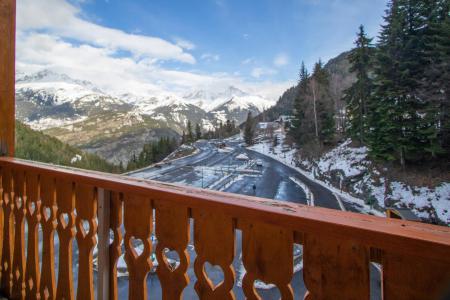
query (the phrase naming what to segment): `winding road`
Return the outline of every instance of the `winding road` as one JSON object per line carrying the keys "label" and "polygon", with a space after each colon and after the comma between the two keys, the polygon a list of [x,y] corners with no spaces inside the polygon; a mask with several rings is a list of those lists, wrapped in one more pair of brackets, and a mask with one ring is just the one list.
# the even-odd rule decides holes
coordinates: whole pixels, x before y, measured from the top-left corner
{"label": "winding road", "polygon": [[[307,196],[298,182],[302,182],[313,195],[315,205],[328,208],[340,210],[344,204],[346,210],[358,211],[358,207],[345,202],[340,203],[332,191],[313,181],[291,168],[272,158],[240,146],[238,141],[228,141],[225,149],[218,149],[213,142],[199,141],[195,145],[199,151],[190,156],[137,171],[128,175],[133,177],[187,185],[233,193],[304,204],[307,204]],[[192,265],[196,255],[194,247],[190,246],[188,250],[191,260],[191,266],[188,271],[190,283],[183,293],[183,299],[199,299],[194,290],[195,276]],[[149,299],[161,299],[161,288],[156,274],[152,273],[148,277]],[[375,267],[371,266],[371,299],[380,299],[380,274]],[[242,264],[240,260],[241,250],[241,232],[237,230],[236,239],[236,256],[233,264],[236,271],[237,282],[242,275]],[[295,273],[291,284],[297,299],[305,294],[306,288],[303,282],[302,271]],[[222,271],[217,267],[207,266],[206,270],[212,282],[220,282],[223,277]],[[270,289],[258,289],[258,293],[265,299],[279,299],[279,294],[276,288]],[[119,278],[119,295],[127,297],[128,278]],[[237,299],[245,299],[240,287],[235,284],[234,291]],[[166,253],[169,258],[177,259],[176,254]],[[248,160],[239,159],[243,154],[248,157]],[[301,257],[296,261],[297,265],[302,263]],[[262,166],[256,164],[257,159],[261,162]]]}

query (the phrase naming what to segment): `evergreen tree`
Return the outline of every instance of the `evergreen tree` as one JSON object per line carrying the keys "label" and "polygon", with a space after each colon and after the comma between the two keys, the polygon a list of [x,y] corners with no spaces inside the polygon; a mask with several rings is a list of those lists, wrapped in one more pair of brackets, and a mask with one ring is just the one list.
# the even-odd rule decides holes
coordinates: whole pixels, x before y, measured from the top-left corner
{"label": "evergreen tree", "polygon": [[201,124],[197,123],[195,128],[195,132],[196,140],[198,140],[202,138],[202,134],[200,125]]}
{"label": "evergreen tree", "polygon": [[425,15],[424,2],[416,0],[397,0],[389,3],[384,25],[380,35],[375,67],[375,81],[373,97],[370,104],[371,114],[369,119],[370,133],[368,137],[368,144],[373,157],[388,160],[398,160],[404,168],[407,160],[413,160],[422,159],[426,151],[436,152],[437,129],[434,123],[429,121],[433,119],[430,102],[421,97],[419,87],[426,69],[424,52],[425,46],[425,31],[428,26],[429,18]]}
{"label": "evergreen tree", "polygon": [[254,128],[255,126],[251,111],[249,111],[247,117],[244,129],[244,140],[247,145],[252,145],[254,142],[254,134],[255,136]]}
{"label": "evergreen tree", "polygon": [[289,133],[294,139],[298,144],[302,143],[304,139],[302,139],[305,133],[305,118],[306,98],[309,93],[309,75],[306,67],[303,61],[302,61],[300,70],[299,75],[298,92],[294,100],[294,111],[293,113],[294,117],[291,122],[291,128],[289,131]]}
{"label": "evergreen tree", "polygon": [[[450,9],[450,1],[444,0],[426,2],[428,3],[424,8],[429,20],[429,24],[426,28],[424,34],[424,60],[427,67],[420,87],[421,97],[428,99],[430,101],[428,118],[435,126],[438,130],[437,134],[438,144],[441,149],[437,149],[437,154],[441,153],[443,149],[446,153],[450,153],[450,37],[450,17],[449,13]],[[431,144],[429,149],[433,156],[436,149],[435,145]]]}
{"label": "evergreen tree", "polygon": [[349,71],[354,73],[356,76],[356,82],[348,89],[344,93],[344,99],[346,103],[346,108],[348,123],[348,127],[346,131],[350,137],[359,140],[360,144],[364,142],[366,133],[368,128],[367,124],[368,104],[371,95],[372,81],[369,76],[369,74],[371,67],[371,56],[373,49],[373,47],[371,43],[372,39],[368,38],[364,30],[363,24],[361,25],[355,43],[356,46],[349,55],[349,60],[351,64]]}
{"label": "evergreen tree", "polygon": [[334,103],[329,90],[329,74],[323,67],[321,60],[320,60],[315,64],[312,77],[311,78],[311,85],[314,117],[315,139],[321,144],[327,144],[332,142],[335,133],[334,110]]}
{"label": "evergreen tree", "polygon": [[188,120],[187,125],[187,136],[186,138],[188,143],[192,143],[194,140],[194,136],[191,122],[192,121]]}
{"label": "evergreen tree", "polygon": [[182,133],[181,144],[185,144],[186,142],[186,135],[184,129]]}

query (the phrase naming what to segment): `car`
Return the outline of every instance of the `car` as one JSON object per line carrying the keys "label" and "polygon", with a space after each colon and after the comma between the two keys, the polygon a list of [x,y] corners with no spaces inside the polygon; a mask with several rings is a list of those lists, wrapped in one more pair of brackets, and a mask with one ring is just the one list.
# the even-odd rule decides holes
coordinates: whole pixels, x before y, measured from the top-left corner
{"label": "car", "polygon": [[261,159],[257,159],[259,160],[256,160],[256,165],[260,167],[264,166],[263,165],[263,161]]}
{"label": "car", "polygon": [[162,167],[162,165],[160,164],[155,164],[154,167],[158,169],[161,169]]}
{"label": "car", "polygon": [[242,153],[236,156],[237,161],[238,160],[245,161],[245,160],[249,160],[249,158],[246,154]]}

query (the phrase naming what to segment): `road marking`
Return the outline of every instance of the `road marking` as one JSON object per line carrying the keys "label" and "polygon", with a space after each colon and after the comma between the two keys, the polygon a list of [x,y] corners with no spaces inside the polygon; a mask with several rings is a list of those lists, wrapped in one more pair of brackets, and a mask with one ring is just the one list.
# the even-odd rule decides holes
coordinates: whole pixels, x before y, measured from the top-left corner
{"label": "road marking", "polygon": [[309,206],[315,206],[314,200],[314,196],[306,184],[305,184],[300,180],[295,177],[291,176],[290,175],[289,179],[299,186],[301,188],[302,188],[305,193],[306,197],[307,203]]}
{"label": "road marking", "polygon": [[343,211],[347,211],[346,210],[341,199],[340,200],[340,196],[337,193],[333,192],[333,194],[337,201],[339,205],[341,210]]}

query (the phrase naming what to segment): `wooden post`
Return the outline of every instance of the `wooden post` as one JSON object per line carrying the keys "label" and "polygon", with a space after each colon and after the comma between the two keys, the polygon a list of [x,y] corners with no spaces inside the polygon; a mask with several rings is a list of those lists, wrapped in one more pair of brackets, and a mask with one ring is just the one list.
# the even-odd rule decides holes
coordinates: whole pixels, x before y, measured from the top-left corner
{"label": "wooden post", "polygon": [[110,266],[109,251],[109,235],[110,207],[110,193],[100,188],[98,190],[98,257],[97,261],[98,277],[97,300],[105,300],[109,299],[109,271]]}
{"label": "wooden post", "polygon": [[14,156],[15,124],[15,34],[16,4],[16,0],[0,0],[0,156]]}

